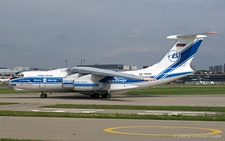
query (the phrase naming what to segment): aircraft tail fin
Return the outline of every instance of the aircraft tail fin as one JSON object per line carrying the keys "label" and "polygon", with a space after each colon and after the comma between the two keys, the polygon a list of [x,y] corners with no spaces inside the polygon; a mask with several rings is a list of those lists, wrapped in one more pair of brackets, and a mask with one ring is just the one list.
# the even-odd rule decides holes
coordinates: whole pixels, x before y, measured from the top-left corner
{"label": "aircraft tail fin", "polygon": [[[169,36],[166,38],[176,40],[176,42],[172,47],[162,59],[160,62],[151,67],[148,68],[150,69],[157,69],[159,72],[155,77],[157,80],[165,78],[167,78],[168,75],[172,73],[175,74],[175,73],[178,74],[179,73],[184,75],[185,73],[189,74],[193,72],[194,71],[190,68],[190,64],[194,57],[197,51],[203,40],[203,38],[208,37],[204,34],[215,34],[218,32],[208,32],[206,33],[195,34],[187,35],[175,35]],[[146,68],[147,71],[149,69],[147,68]]]}

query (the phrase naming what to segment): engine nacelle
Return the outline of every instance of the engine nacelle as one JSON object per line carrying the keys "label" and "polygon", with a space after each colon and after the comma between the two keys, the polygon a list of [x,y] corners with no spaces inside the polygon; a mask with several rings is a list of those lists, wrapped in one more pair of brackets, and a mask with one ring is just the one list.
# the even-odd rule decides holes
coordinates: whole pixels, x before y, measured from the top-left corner
{"label": "engine nacelle", "polygon": [[82,80],[74,80],[74,85],[73,83],[74,88],[72,88],[76,91],[88,91],[99,90],[103,88],[103,83],[90,80],[84,80],[80,79]]}
{"label": "engine nacelle", "polygon": [[74,80],[70,78],[69,79],[67,78],[63,78],[62,81],[62,88],[65,89],[73,89],[74,85],[73,87],[74,81]]}
{"label": "engine nacelle", "polygon": [[65,89],[73,89],[74,87],[74,80],[75,80],[82,76],[82,74],[77,73],[75,74],[70,75],[67,77],[62,79],[62,88]]}

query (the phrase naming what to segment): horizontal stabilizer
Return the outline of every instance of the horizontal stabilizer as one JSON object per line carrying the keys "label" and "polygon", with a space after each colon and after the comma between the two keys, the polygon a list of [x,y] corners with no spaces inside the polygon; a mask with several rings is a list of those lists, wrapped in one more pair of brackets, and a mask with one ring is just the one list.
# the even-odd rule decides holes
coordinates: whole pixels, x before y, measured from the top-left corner
{"label": "horizontal stabilizer", "polygon": [[172,35],[167,37],[167,39],[176,39],[174,40],[185,38],[197,38],[195,39],[203,38],[207,37],[206,34],[216,34],[220,32],[213,31],[213,32],[200,33],[196,34],[190,34],[176,35]]}

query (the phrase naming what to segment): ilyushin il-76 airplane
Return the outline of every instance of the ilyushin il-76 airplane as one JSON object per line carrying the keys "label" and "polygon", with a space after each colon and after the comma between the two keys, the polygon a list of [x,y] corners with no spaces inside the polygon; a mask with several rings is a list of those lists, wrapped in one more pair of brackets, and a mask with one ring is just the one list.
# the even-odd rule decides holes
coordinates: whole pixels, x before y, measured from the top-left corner
{"label": "ilyushin il-76 airplane", "polygon": [[134,90],[147,89],[151,87],[167,83],[184,77],[193,73],[193,71],[190,66],[190,64],[203,40],[203,38],[207,37],[206,34],[214,34],[218,32],[209,32],[205,33],[188,35],[175,35],[169,36],[166,38],[176,40],[175,44],[171,48],[162,59],[162,60],[155,64],[147,68],[142,69],[138,70],[118,72],[114,71],[90,67],[75,67],[44,71],[27,71],[18,73],[15,77],[9,80],[8,85],[15,91],[26,91],[39,92],[41,93],[40,97],[44,98],[48,97],[46,93],[57,92],[79,92],[80,94],[89,95],[93,98],[100,98],[98,97],[109,98],[115,94],[122,94]]}

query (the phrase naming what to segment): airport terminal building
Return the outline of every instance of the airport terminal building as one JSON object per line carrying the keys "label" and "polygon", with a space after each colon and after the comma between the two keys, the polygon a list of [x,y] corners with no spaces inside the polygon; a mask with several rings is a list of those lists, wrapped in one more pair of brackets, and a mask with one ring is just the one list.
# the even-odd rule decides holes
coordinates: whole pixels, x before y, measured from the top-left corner
{"label": "airport terminal building", "polygon": [[31,70],[33,68],[29,67],[23,67],[19,66],[21,67],[16,67],[12,69],[7,68],[3,67],[0,67],[0,75],[3,76],[7,76],[15,74],[16,72],[23,71]]}
{"label": "airport terminal building", "polygon": [[29,67],[24,67],[20,66],[18,67],[14,67],[16,68],[11,69],[4,67],[0,67],[0,75],[3,79],[4,78],[8,76],[13,75],[18,72],[24,71],[37,70],[41,70],[41,69]]}
{"label": "airport terminal building", "polygon": [[225,84],[225,74],[192,74],[194,75],[190,75],[186,77],[180,79],[181,83],[186,84],[194,84],[192,83],[197,84],[216,84],[214,83],[221,84]]}

